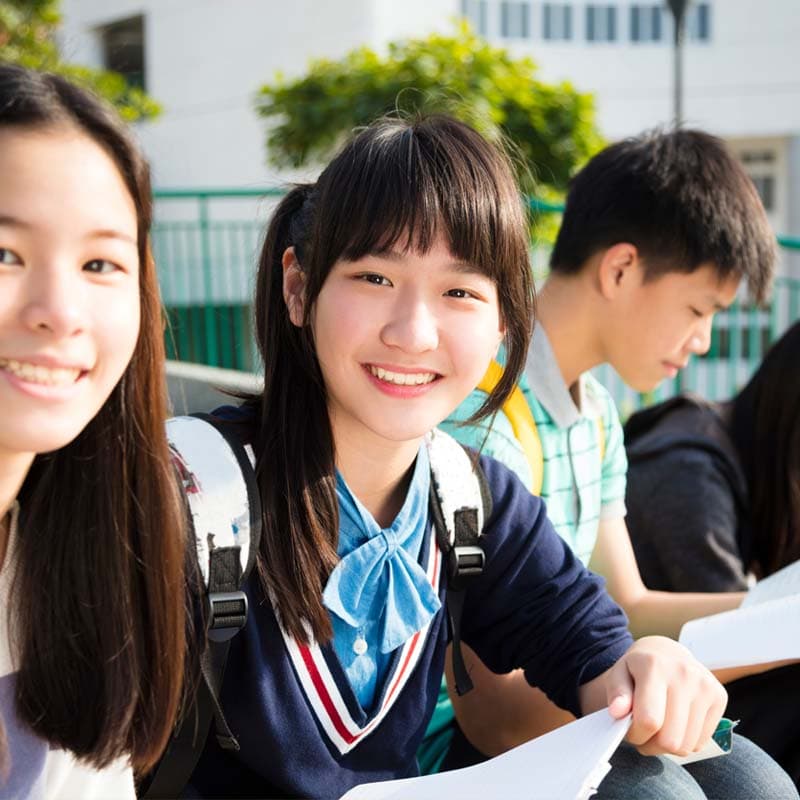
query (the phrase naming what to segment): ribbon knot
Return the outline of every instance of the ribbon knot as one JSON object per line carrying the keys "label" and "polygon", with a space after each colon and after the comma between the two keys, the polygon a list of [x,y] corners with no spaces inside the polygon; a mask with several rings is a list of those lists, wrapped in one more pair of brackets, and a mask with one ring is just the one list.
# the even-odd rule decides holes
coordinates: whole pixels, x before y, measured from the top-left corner
{"label": "ribbon knot", "polygon": [[396,553],[398,548],[400,545],[397,535],[392,529],[381,529],[380,534],[385,544],[386,550],[386,555],[389,559]]}
{"label": "ribbon knot", "polygon": [[428,521],[428,496],[430,484],[430,473],[427,451],[423,445],[420,449],[411,483],[403,507],[389,527],[382,530],[369,512],[350,491],[340,474],[336,477],[340,512],[339,562],[332,572],[323,593],[323,604],[352,628],[371,628],[376,630],[378,649],[386,654],[400,646],[428,623],[441,606],[439,598],[417,559]]}

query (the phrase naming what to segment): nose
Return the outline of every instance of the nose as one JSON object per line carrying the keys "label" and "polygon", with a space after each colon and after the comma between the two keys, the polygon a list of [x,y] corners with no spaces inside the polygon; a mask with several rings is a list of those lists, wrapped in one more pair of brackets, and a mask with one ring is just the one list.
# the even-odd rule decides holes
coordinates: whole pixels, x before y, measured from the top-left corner
{"label": "nose", "polygon": [[394,305],[389,319],[383,326],[381,336],[383,343],[410,353],[420,353],[434,350],[438,347],[439,339],[438,321],[434,312],[423,298],[411,295],[398,298]]}
{"label": "nose", "polygon": [[70,269],[54,266],[34,271],[28,285],[22,312],[23,323],[31,330],[60,337],[73,336],[84,329],[87,314],[85,293],[81,282],[76,274]]}
{"label": "nose", "polygon": [[713,314],[700,319],[697,326],[693,332],[689,344],[689,349],[693,354],[702,355],[708,352],[711,342],[711,332],[713,321]]}

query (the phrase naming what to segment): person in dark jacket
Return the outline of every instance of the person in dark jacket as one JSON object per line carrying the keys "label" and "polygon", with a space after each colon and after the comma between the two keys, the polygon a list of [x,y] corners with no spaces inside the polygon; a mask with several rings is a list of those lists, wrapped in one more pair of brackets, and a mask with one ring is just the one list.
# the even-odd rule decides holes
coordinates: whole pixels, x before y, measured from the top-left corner
{"label": "person in dark jacket", "polygon": [[[766,577],[800,558],[800,322],[796,322],[772,348],[746,387],[728,403],[710,403],[692,395],[681,395],[632,415],[624,430],[629,463],[627,494],[628,526],[641,575],[650,590],[725,592],[744,590],[755,579]],[[738,730],[765,748],[800,783],[800,665],[794,663],[728,683],[729,700],[727,715],[741,720]]]}

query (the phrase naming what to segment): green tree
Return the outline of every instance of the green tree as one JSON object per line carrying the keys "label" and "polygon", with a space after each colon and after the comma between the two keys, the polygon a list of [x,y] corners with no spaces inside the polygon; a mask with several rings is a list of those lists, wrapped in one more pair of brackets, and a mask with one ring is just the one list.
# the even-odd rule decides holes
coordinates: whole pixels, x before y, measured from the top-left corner
{"label": "green tree", "polygon": [[55,37],[61,18],[59,10],[59,0],[0,0],[0,60],[40,70],[58,73],[97,92],[111,102],[126,120],[133,121],[156,116],[160,111],[160,106],[141,89],[128,84],[123,76],[117,73],[64,62],[60,56]]}
{"label": "green tree", "polygon": [[257,112],[271,123],[266,138],[270,162],[279,167],[298,167],[326,159],[352,130],[388,112],[446,111],[471,123],[488,135],[498,132],[512,147],[523,188],[554,199],[560,195],[574,171],[603,145],[596,127],[593,97],[575,90],[569,83],[549,84],[538,80],[536,63],[530,58],[514,58],[506,50],[492,46],[472,32],[467,23],[460,23],[454,35],[433,35],[428,38],[391,43],[384,57],[365,47],[354,50],[339,61],[315,60],[304,77],[292,81],[279,74],[274,81],[261,87],[256,102]]}

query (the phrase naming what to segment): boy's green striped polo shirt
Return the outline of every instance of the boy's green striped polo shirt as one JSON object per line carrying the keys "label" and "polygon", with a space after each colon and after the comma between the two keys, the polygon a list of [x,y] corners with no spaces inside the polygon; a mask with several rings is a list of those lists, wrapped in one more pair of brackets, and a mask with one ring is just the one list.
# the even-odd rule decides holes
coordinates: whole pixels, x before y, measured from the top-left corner
{"label": "boy's green striped polo shirt", "polygon": [[[524,374],[520,386],[531,409],[542,445],[544,468],[541,494],[547,505],[547,513],[557,531],[583,562],[588,564],[596,539],[600,519],[624,517],[625,478],[627,467],[622,430],[613,400],[607,391],[588,373],[581,375],[571,392],[564,382],[551,346],[543,329],[537,325],[532,341]],[[458,426],[458,422],[467,419],[485,400],[485,393],[475,390],[441,426],[464,443],[498,459],[515,471],[526,485],[531,484],[531,469],[503,412],[476,425]]]}

